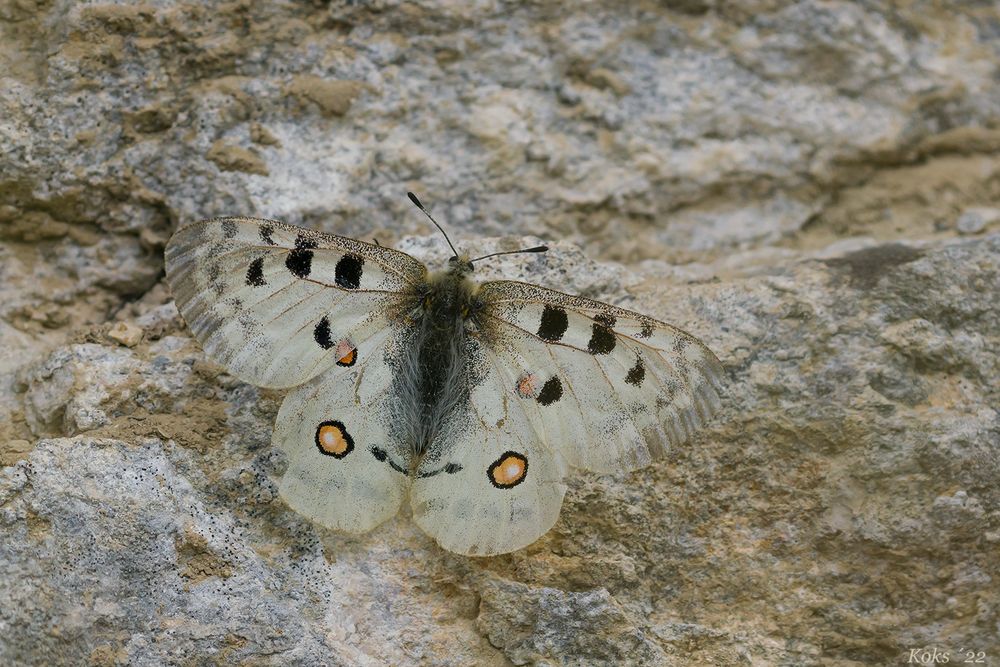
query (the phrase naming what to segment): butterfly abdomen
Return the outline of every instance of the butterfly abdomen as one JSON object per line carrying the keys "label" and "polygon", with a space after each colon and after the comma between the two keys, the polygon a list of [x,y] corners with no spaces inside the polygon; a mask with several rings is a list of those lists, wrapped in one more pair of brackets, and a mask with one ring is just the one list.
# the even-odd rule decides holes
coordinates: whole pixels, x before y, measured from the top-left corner
{"label": "butterfly abdomen", "polygon": [[455,409],[468,400],[469,388],[466,379],[466,321],[471,311],[474,286],[455,272],[430,274],[421,296],[421,304],[403,360],[398,372],[397,385],[400,409],[397,419],[401,427],[401,436],[414,454],[414,462],[428,450]]}

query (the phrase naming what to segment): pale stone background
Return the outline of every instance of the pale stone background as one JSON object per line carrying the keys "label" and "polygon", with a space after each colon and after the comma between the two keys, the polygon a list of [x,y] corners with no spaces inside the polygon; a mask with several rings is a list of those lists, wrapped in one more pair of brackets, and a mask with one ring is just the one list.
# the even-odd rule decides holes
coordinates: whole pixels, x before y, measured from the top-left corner
{"label": "pale stone background", "polygon": [[[621,2],[171,2],[128,3],[3,0],[0,4],[0,473],[0,664],[502,665],[515,664],[905,665],[911,649],[983,652],[987,664],[1000,664],[1000,10],[995,2],[692,0]],[[668,459],[624,478],[578,473],[554,531],[524,551],[492,559],[467,559],[441,551],[404,516],[357,540],[318,529],[289,511],[274,493],[283,463],[268,443],[280,396],[240,384],[203,356],[180,320],[163,283],[163,246],[177,224],[226,212],[258,215],[397,245],[423,258],[441,259],[443,245],[403,194],[414,189],[467,249],[486,252],[505,243],[551,241],[551,254],[498,259],[486,273],[530,280],[638,309],[690,330],[717,352],[729,374],[729,394],[714,426]]]}

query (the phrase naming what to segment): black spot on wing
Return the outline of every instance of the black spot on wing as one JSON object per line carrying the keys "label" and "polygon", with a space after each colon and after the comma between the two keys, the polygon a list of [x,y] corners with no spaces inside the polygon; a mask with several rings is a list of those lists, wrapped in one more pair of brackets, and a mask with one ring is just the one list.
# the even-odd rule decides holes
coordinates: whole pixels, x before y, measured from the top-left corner
{"label": "black spot on wing", "polygon": [[544,384],[541,391],[536,399],[542,405],[547,406],[557,401],[561,398],[563,391],[561,382],[557,376],[553,376]]}
{"label": "black spot on wing", "polygon": [[645,369],[643,364],[641,358],[637,357],[635,366],[632,367],[628,372],[625,379],[626,382],[635,386],[641,386],[645,376]]}
{"label": "black spot on wing", "polygon": [[616,323],[616,319],[615,316],[609,313],[600,313],[594,316],[595,321],[610,329],[614,327]]}
{"label": "black spot on wing", "polygon": [[249,286],[253,286],[257,287],[267,285],[263,275],[263,267],[264,257],[258,257],[250,263],[246,276],[246,284]]}
{"label": "black spot on wing", "polygon": [[383,462],[387,462],[392,469],[404,475],[408,476],[408,471],[391,459],[386,451],[377,446],[373,446],[369,449],[376,460]]}
{"label": "black spot on wing", "polygon": [[259,233],[261,238],[263,242],[274,247],[275,243],[271,235],[273,232],[273,227],[268,224],[264,224],[260,226]]}
{"label": "black spot on wing", "polygon": [[597,319],[592,326],[592,335],[588,343],[588,350],[592,355],[608,354],[614,349],[617,340],[613,330]]}
{"label": "black spot on wing", "polygon": [[331,338],[331,333],[330,324],[328,319],[325,315],[317,324],[314,329],[314,338],[318,345],[324,349],[328,349],[332,348],[334,344]]}
{"label": "black spot on wing", "polygon": [[566,331],[568,326],[568,318],[566,312],[561,308],[549,305],[546,305],[543,310],[540,324],[537,333],[539,337],[550,342],[556,342],[560,340]]}
{"label": "black spot on wing", "polygon": [[286,266],[292,274],[300,278],[307,278],[311,272],[311,266],[313,255],[312,249],[317,248],[317,243],[313,240],[307,238],[300,234],[296,239],[295,244],[295,249],[291,250],[286,258]]}
{"label": "black spot on wing", "polygon": [[640,338],[645,338],[647,339],[651,337],[654,330],[653,325],[649,322],[643,322],[641,329],[636,336]]}
{"label": "black spot on wing", "polygon": [[463,468],[460,464],[454,463],[447,463],[444,467],[431,471],[418,474],[417,477],[421,479],[432,477],[437,475],[443,472],[449,474],[454,474],[462,470]]}
{"label": "black spot on wing", "polygon": [[335,281],[338,286],[348,289],[356,289],[360,286],[360,282],[363,271],[363,265],[364,261],[362,257],[350,253],[343,256],[338,262],[335,269]]}
{"label": "black spot on wing", "polygon": [[221,224],[224,238],[229,239],[234,238],[237,232],[237,226],[235,222],[231,220],[224,220]]}

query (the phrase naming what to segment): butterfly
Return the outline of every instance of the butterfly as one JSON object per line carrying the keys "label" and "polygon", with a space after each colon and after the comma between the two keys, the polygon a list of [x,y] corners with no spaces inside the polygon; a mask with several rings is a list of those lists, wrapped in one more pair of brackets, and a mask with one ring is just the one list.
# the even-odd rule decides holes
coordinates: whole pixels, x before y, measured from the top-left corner
{"label": "butterfly", "polygon": [[[719,361],[701,341],[670,325],[625,309],[522,282],[472,280],[476,260],[456,251],[442,270],[432,271],[417,259],[391,248],[262,219],[226,216],[180,227],[166,246],[166,275],[179,310],[206,353],[241,380],[261,387],[290,390],[279,407],[272,443],[287,454],[288,466],[278,488],[288,506],[323,526],[360,535],[393,517],[408,497],[415,523],[447,550],[468,555],[495,555],[522,549],[547,532],[558,518],[570,467],[606,473],[636,470],[688,439],[718,408],[723,374]],[[410,199],[439,227],[413,194]]]}

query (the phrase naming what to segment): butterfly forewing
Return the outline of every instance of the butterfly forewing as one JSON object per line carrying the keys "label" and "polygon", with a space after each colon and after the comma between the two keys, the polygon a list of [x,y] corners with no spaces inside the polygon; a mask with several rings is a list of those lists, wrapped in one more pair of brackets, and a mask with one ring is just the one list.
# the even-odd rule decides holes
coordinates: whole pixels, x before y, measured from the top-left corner
{"label": "butterfly forewing", "polygon": [[351,337],[365,336],[388,325],[392,314],[407,310],[407,293],[427,275],[424,265],[405,254],[374,245],[257,218],[223,218],[195,223],[178,230],[166,248],[166,275],[179,309],[208,354],[245,381],[264,387],[287,388],[304,382],[336,364],[346,348],[358,342]]}
{"label": "butterfly forewing", "polygon": [[717,409],[722,370],[718,360],[701,342],[677,328],[630,311],[523,283],[498,281],[483,284],[478,294],[485,305],[482,315],[485,336],[498,363],[506,368],[508,391],[520,401],[540,436],[575,466],[598,471],[625,471],[644,466],[671,446],[684,442]]}

